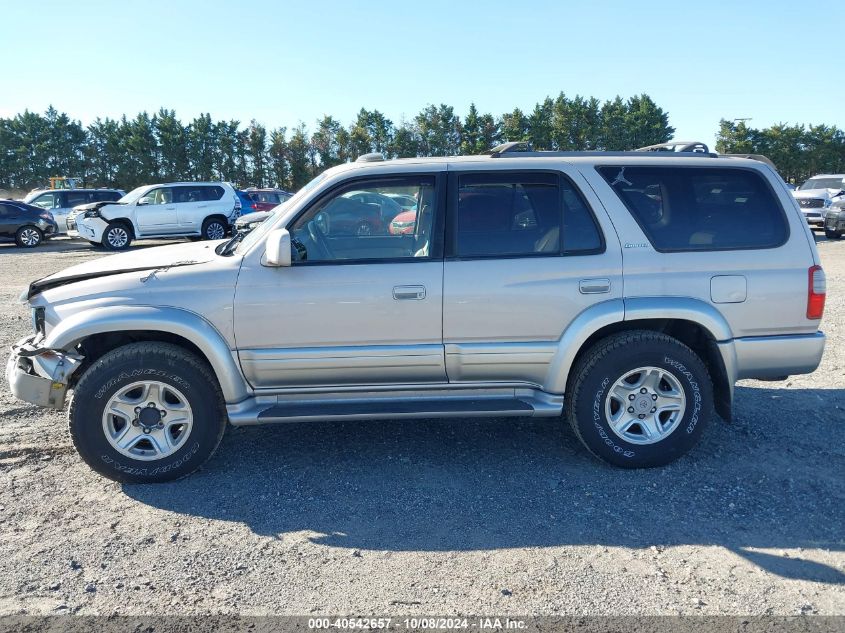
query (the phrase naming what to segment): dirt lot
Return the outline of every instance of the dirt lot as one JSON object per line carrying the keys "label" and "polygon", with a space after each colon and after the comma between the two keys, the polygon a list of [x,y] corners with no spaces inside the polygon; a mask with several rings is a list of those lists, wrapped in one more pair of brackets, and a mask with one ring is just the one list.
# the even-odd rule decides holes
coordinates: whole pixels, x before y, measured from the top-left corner
{"label": "dirt lot", "polygon": [[[715,421],[694,453],[664,469],[636,472],[619,471],[589,458],[565,424],[553,419],[332,423],[229,430],[216,456],[200,472],[183,481],[159,486],[121,486],[96,476],[74,455],[64,417],[12,399],[4,380],[0,389],[0,614],[135,614],[194,613],[394,615],[475,613],[520,614],[845,614],[845,357],[845,244],[820,240],[819,247],[828,277],[829,299],[823,327],[829,337],[823,365],[815,374],[772,384],[745,380],[738,386],[733,425]],[[29,316],[16,298],[31,280],[103,253],[68,241],[58,241],[32,253],[0,244],[0,312],[3,350],[29,331]]]}

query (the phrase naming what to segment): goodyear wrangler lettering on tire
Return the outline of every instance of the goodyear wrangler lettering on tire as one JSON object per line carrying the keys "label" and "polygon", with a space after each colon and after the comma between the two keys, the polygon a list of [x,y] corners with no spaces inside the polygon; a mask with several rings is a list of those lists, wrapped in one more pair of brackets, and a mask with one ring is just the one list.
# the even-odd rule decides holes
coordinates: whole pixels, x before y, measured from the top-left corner
{"label": "goodyear wrangler lettering on tire", "polygon": [[149,377],[153,376],[158,377],[163,377],[171,380],[184,387],[191,387],[181,377],[169,374],[163,371],[159,370],[144,368],[146,369],[136,369],[129,373],[123,372],[119,375],[109,380],[93,397],[99,399],[110,389],[119,382],[128,378]]}
{"label": "goodyear wrangler lettering on tire", "polygon": [[697,425],[702,405],[702,400],[699,387],[692,374],[688,371],[684,365],[666,356],[664,360],[667,364],[671,365],[686,376],[694,393],[693,411],[691,416],[689,425],[685,428],[687,433],[692,433]]}
{"label": "goodyear wrangler lettering on tire", "polygon": [[601,416],[601,404],[605,389],[610,382],[610,378],[608,377],[602,381],[601,388],[596,395],[593,406],[593,422],[600,436],[607,446],[611,447],[615,452],[627,458],[633,457],[636,452],[629,450],[625,450],[623,447],[616,445],[600,424]]}
{"label": "goodyear wrangler lettering on tire", "polygon": [[706,366],[694,351],[676,339],[661,333],[641,330],[615,334],[599,341],[581,355],[571,374],[565,397],[566,414],[576,435],[594,455],[615,465],[628,468],[661,466],[687,453],[699,439],[713,410],[712,385]]}

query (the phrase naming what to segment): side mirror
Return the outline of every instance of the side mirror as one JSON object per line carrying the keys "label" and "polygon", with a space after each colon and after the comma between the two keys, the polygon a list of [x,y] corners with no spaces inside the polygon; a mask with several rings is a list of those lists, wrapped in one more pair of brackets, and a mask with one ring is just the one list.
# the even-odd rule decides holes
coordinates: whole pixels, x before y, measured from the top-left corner
{"label": "side mirror", "polygon": [[287,229],[281,228],[272,230],[267,237],[265,254],[262,264],[269,267],[287,267],[291,266],[292,255],[290,234]]}

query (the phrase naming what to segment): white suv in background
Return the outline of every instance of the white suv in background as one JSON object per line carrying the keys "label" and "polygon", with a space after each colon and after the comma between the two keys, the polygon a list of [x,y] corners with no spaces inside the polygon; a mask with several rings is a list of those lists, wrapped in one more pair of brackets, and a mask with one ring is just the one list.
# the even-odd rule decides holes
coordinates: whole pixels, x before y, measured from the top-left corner
{"label": "white suv in background", "polygon": [[81,212],[68,220],[68,234],[74,237],[80,237],[111,250],[125,250],[134,239],[168,237],[193,237],[212,240],[224,238],[231,226],[240,213],[241,205],[234,189],[228,182],[201,182],[197,183],[167,183],[138,187],[116,202]]}

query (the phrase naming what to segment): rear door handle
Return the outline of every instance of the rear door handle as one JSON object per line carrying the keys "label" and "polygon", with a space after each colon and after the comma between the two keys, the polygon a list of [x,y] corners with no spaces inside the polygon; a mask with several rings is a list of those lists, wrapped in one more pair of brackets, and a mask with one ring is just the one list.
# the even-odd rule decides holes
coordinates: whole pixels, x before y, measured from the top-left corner
{"label": "rear door handle", "polygon": [[607,293],[610,291],[611,283],[608,278],[595,278],[591,279],[584,279],[579,281],[579,292],[582,294],[596,294]]}
{"label": "rear door handle", "polygon": [[426,293],[425,287],[421,285],[406,285],[402,286],[395,286],[393,289],[393,298],[396,300],[421,300],[425,299]]}

